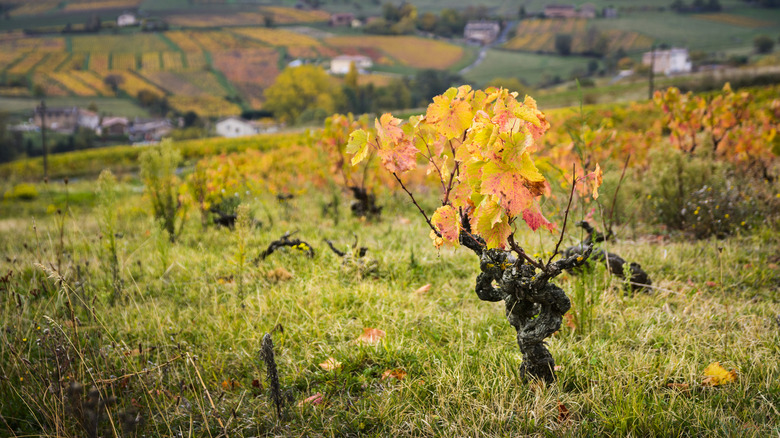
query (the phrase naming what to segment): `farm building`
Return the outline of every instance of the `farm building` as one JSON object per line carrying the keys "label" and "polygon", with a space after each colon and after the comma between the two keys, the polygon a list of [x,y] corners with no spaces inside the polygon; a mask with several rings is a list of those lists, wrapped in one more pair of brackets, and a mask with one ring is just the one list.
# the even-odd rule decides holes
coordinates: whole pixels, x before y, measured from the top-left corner
{"label": "farm building", "polygon": [[491,43],[497,38],[500,32],[500,25],[494,21],[469,21],[464,28],[464,37],[467,41],[477,43],[483,44],[483,45]]}
{"label": "farm building", "polygon": [[[99,116],[93,112],[75,107],[63,108],[58,108],[46,108],[45,119],[45,128],[57,131],[72,131],[78,127],[83,127],[95,130],[99,124]],[[41,113],[37,110],[34,115],[33,122],[36,126],[41,126]]]}
{"label": "farm building", "polygon": [[355,18],[354,14],[350,13],[335,13],[330,16],[329,25],[334,27],[341,26],[351,26],[353,21]]}
{"label": "farm building", "polygon": [[216,124],[216,132],[219,136],[232,138],[233,137],[238,137],[255,135],[259,133],[259,128],[252,122],[239,117],[232,116],[220,120]]}
{"label": "farm building", "polygon": [[596,18],[597,14],[597,9],[595,5],[591,3],[586,3],[581,5],[578,12],[578,16],[581,18],[591,19]]}
{"label": "farm building", "polygon": [[139,23],[136,17],[133,13],[126,12],[122,14],[117,18],[117,26],[120,27],[135,26],[139,24]]}
{"label": "farm building", "polygon": [[150,141],[159,141],[173,130],[173,127],[167,119],[155,119],[147,120],[135,119],[128,131],[128,135],[133,142]]}
{"label": "farm building", "polygon": [[100,133],[107,135],[123,135],[127,133],[128,127],[128,119],[124,117],[107,117],[103,119],[100,125]]}
{"label": "farm building", "polygon": [[684,48],[673,48],[666,50],[656,50],[652,52],[644,52],[642,60],[642,64],[648,66],[653,66],[653,73],[662,73],[666,75],[670,75],[682,73],[688,73],[692,71],[692,65],[688,50]]}
{"label": "farm building", "polygon": [[364,56],[357,56],[344,55],[336,57],[331,60],[330,71],[333,74],[346,74],[349,72],[351,65],[353,62],[358,70],[363,71],[374,66],[371,58]]}
{"label": "farm building", "polygon": [[544,12],[544,16],[548,18],[573,18],[577,16],[577,12],[574,5],[569,5],[553,4],[545,6]]}

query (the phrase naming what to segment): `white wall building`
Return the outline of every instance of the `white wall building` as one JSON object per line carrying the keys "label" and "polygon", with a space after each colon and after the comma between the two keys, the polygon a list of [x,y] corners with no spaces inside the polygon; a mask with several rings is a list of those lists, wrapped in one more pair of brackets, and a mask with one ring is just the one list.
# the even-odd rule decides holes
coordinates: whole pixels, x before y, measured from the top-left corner
{"label": "white wall building", "polygon": [[364,56],[355,56],[344,55],[336,57],[331,60],[330,71],[333,74],[346,74],[349,72],[351,64],[354,63],[356,67],[359,71],[364,71],[372,67],[373,65],[371,58]]}
{"label": "white wall building", "polygon": [[692,71],[692,64],[688,50],[684,48],[673,48],[666,50],[656,50],[652,52],[643,53],[642,64],[648,66],[653,66],[653,73],[662,73],[666,75],[670,75],[684,73],[688,73]]}
{"label": "white wall building", "polygon": [[238,137],[255,135],[259,133],[259,130],[256,124],[238,117],[233,116],[222,119],[216,123],[216,133],[223,137]]}
{"label": "white wall building", "polygon": [[117,26],[119,27],[134,26],[139,24],[135,14],[126,12],[120,15],[117,19]]}

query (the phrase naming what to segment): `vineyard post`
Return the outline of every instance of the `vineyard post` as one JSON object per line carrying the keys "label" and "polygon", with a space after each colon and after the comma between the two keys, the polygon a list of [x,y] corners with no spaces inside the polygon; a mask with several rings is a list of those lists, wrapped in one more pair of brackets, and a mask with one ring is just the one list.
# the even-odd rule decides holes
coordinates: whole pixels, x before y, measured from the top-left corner
{"label": "vineyard post", "polygon": [[41,103],[37,109],[40,115],[41,121],[41,136],[43,152],[43,162],[44,180],[48,179],[48,150],[46,142],[46,138],[45,134],[46,128],[45,120],[46,112],[47,108],[44,100],[42,100]]}
{"label": "vineyard post", "polygon": [[648,99],[653,101],[654,91],[654,76],[655,56],[656,46],[653,44],[651,47],[651,61],[649,75],[649,90]]}

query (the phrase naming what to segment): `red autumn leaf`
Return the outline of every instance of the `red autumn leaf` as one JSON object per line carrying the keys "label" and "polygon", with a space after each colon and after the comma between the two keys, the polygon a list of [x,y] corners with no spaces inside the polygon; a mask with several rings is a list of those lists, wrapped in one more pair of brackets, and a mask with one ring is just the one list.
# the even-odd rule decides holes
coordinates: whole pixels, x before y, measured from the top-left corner
{"label": "red autumn leaf", "polygon": [[263,389],[263,386],[259,379],[253,379],[251,383],[251,386],[255,388],[262,389]]}
{"label": "red autumn leaf", "polygon": [[356,341],[366,344],[376,345],[385,337],[386,333],[382,330],[374,328],[364,328],[362,334]]}

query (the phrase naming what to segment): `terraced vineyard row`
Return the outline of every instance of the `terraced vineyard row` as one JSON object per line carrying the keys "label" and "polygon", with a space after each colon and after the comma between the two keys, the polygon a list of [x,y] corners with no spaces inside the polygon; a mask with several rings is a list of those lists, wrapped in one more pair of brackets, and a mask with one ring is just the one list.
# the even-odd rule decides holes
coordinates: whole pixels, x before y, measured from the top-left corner
{"label": "terraced vineyard row", "polygon": [[532,20],[523,20],[517,27],[515,36],[502,46],[506,49],[542,53],[556,53],[555,40],[557,35],[571,35],[572,39],[571,53],[586,53],[600,50],[615,51],[619,49],[629,52],[649,49],[653,42],[651,38],[636,32],[619,30],[600,31],[593,27],[589,27],[586,19],[536,19]]}

